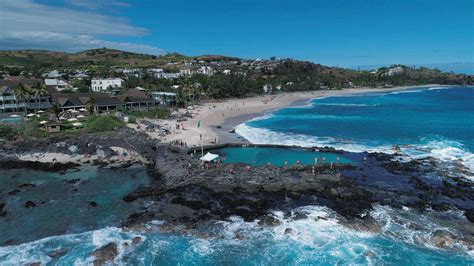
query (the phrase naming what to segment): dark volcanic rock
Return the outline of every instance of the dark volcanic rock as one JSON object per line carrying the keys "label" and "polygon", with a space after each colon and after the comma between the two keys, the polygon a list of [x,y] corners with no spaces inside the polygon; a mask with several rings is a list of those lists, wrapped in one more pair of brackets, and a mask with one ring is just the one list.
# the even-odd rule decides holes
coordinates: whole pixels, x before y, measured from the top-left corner
{"label": "dark volcanic rock", "polygon": [[452,246],[453,244],[457,242],[456,236],[449,232],[444,230],[437,230],[433,235],[431,239],[432,243],[437,247],[442,248],[448,248]]}
{"label": "dark volcanic rock", "polygon": [[0,168],[5,170],[16,169],[29,169],[38,171],[42,171],[59,172],[79,167],[81,165],[74,163],[70,162],[66,163],[46,163],[30,161],[10,160],[0,160]]}
{"label": "dark volcanic rock", "polygon": [[21,188],[29,188],[36,187],[36,185],[28,183],[24,183],[26,184],[22,184],[17,187]]}
{"label": "dark volcanic rock", "polygon": [[98,205],[95,201],[91,201],[90,203],[89,201],[89,205],[92,207],[97,207]]}
{"label": "dark volcanic rock", "polygon": [[25,208],[32,208],[36,207],[36,204],[32,201],[27,201],[25,204]]}
{"label": "dark volcanic rock", "polygon": [[474,210],[465,210],[464,214],[467,219],[472,223],[474,223]]}
{"label": "dark volcanic rock", "polygon": [[5,207],[5,203],[1,203],[0,201],[0,217],[5,217],[7,213],[4,209]]}
{"label": "dark volcanic rock", "polygon": [[20,190],[15,190],[17,189],[13,190],[9,192],[8,191],[8,195],[15,195],[21,192]]}
{"label": "dark volcanic rock", "polygon": [[114,243],[110,243],[93,251],[90,255],[96,258],[93,262],[94,265],[104,265],[106,262],[113,261],[118,254],[117,246],[118,245]]}
{"label": "dark volcanic rock", "polygon": [[259,225],[264,226],[268,226],[273,227],[277,226],[281,224],[281,221],[270,215],[266,215],[262,217],[258,223]]}
{"label": "dark volcanic rock", "polygon": [[68,252],[68,250],[64,249],[58,249],[48,253],[47,255],[52,258],[58,258],[63,256],[67,254]]}
{"label": "dark volcanic rock", "polygon": [[141,237],[137,237],[139,236],[135,237],[132,239],[132,244],[135,245],[139,244],[142,240]]}

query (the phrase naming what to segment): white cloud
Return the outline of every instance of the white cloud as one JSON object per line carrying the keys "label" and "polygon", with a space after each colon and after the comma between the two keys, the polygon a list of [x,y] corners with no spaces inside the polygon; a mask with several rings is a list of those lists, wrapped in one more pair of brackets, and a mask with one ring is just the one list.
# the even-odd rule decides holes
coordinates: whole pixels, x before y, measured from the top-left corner
{"label": "white cloud", "polygon": [[117,42],[104,40],[101,36],[142,36],[148,33],[146,29],[130,25],[126,20],[115,17],[102,15],[94,12],[79,11],[60,7],[54,7],[36,3],[29,0],[2,0],[0,4],[0,49],[23,49],[27,48],[38,49],[51,49],[65,51],[76,51],[93,48],[102,47],[106,47],[130,51],[154,54],[164,53],[161,49],[152,46],[127,42]]}

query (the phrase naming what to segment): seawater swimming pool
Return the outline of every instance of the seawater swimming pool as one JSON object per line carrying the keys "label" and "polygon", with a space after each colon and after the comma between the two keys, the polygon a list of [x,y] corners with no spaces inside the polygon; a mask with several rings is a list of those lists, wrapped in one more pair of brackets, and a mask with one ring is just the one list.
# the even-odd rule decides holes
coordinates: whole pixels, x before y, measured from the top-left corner
{"label": "seawater swimming pool", "polygon": [[0,123],[15,124],[21,123],[23,120],[23,118],[21,117],[3,117],[5,118],[0,118]]}
{"label": "seawater swimming pool", "polygon": [[349,159],[344,157],[343,154],[332,152],[326,152],[314,151],[310,149],[300,149],[288,147],[289,148],[279,147],[264,147],[252,146],[250,147],[229,147],[210,150],[212,152],[220,155],[224,163],[243,163],[256,166],[261,166],[266,165],[269,163],[275,166],[284,166],[286,160],[290,166],[291,165],[296,164],[298,160],[302,165],[313,165],[317,160],[317,163],[327,163],[325,164],[335,163],[354,164],[354,162]]}

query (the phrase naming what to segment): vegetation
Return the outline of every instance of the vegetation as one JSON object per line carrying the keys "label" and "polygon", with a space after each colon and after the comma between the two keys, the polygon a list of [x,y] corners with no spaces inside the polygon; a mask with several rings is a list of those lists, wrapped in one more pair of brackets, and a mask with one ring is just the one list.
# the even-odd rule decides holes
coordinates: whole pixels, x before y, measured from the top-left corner
{"label": "vegetation", "polygon": [[5,125],[0,125],[0,139],[11,140],[13,140],[17,134],[18,133],[17,130],[9,126]]}
{"label": "vegetation", "polygon": [[124,124],[122,121],[117,118],[113,116],[91,116],[87,122],[86,130],[91,133],[96,133],[115,130],[114,129],[122,127]]}
{"label": "vegetation", "polygon": [[[177,94],[177,105],[182,106],[203,98],[217,98],[240,97],[263,93],[262,88],[266,84],[281,88],[281,91],[295,91],[329,89],[339,89],[353,86],[360,87],[378,87],[387,85],[400,86],[431,84],[474,84],[474,76],[445,73],[435,69],[417,68],[400,65],[391,66],[403,68],[402,72],[392,75],[388,74],[389,68],[381,68],[372,72],[330,67],[310,62],[287,59],[277,59],[273,57],[265,61],[250,61],[237,58],[214,55],[210,55],[191,57],[175,53],[158,56],[126,52],[112,49],[101,48],[75,53],[68,53],[32,50],[8,51],[0,51],[0,69],[12,75],[22,73],[27,76],[40,77],[42,73],[55,69],[61,69],[67,74],[79,70],[88,70],[88,74],[97,77],[121,77],[125,79],[124,90],[140,86],[149,91],[169,91]],[[191,61],[206,65],[213,61],[213,68],[217,70],[230,69],[232,74],[226,75],[219,71],[211,76],[195,74],[191,77],[183,77],[175,79],[159,79],[146,72],[140,77],[126,76],[120,72],[114,71],[120,68],[139,68],[143,69],[160,67],[167,71],[177,71],[186,63]],[[81,92],[88,92],[90,84],[88,80],[73,80],[71,84]],[[20,99],[27,100],[32,95],[18,87]],[[93,114],[93,103],[90,103],[88,110]],[[230,63],[219,69],[219,63]]]}
{"label": "vegetation", "polygon": [[129,122],[131,122],[130,119],[143,118],[160,119],[164,119],[168,118],[170,114],[170,110],[169,109],[159,108],[155,108],[157,109],[153,109],[146,111],[135,111],[125,112],[129,117]]}

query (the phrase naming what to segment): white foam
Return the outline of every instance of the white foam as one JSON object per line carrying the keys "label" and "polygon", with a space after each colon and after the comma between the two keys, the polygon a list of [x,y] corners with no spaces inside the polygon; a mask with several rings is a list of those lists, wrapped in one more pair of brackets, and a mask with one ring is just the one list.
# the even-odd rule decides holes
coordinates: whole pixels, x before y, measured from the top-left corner
{"label": "white foam", "polygon": [[[433,245],[432,238],[435,231],[444,231],[449,232],[455,235],[457,234],[454,228],[447,227],[445,221],[448,216],[452,220],[449,224],[461,226],[462,223],[469,223],[463,215],[463,211],[451,210],[445,212],[429,211],[422,213],[416,213],[412,210],[408,208],[403,208],[399,210],[377,204],[373,206],[373,210],[370,215],[382,226],[382,234],[397,240],[401,240],[404,242],[422,246],[433,249],[438,249]],[[447,247],[451,249],[473,256],[472,250],[468,247],[460,243],[455,242]]]}
{"label": "white foam", "polygon": [[[250,126],[245,123],[239,125],[235,128],[237,133],[252,143],[257,144],[276,144],[290,146],[312,147],[315,146],[329,146],[351,152],[380,152],[388,154],[396,153],[391,145],[383,145],[373,146],[342,139],[336,139],[329,137],[320,137],[302,134],[296,134],[277,132],[264,128],[258,128]],[[438,159],[444,162],[459,162],[464,166],[468,168],[471,173],[474,172],[474,154],[466,150],[460,142],[446,140],[438,137],[427,138],[421,139],[421,144],[400,146],[401,152],[405,157],[400,158],[408,160],[430,157]],[[463,176],[474,181],[474,175]]]}
{"label": "white foam", "polygon": [[[130,233],[123,232],[122,229],[115,227],[109,227],[101,229],[77,234],[69,234],[44,238],[35,241],[13,246],[0,247],[0,265],[20,265],[35,262],[40,262],[45,265],[53,259],[46,254],[63,248],[69,251],[66,255],[61,258],[61,263],[72,265],[80,265],[91,264],[93,260],[89,255],[92,251],[107,244],[112,242],[117,244],[118,254],[114,261],[117,262],[121,261],[126,251],[124,243],[131,244],[131,239],[136,236]],[[145,236],[139,236],[144,240]]]}
{"label": "white foam", "polygon": [[394,95],[399,94],[414,93],[422,92],[422,90],[400,90],[402,91],[397,91],[391,92],[388,94],[392,94]]}

